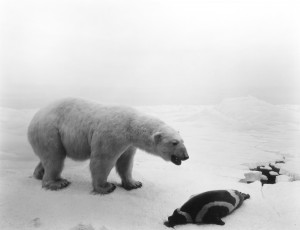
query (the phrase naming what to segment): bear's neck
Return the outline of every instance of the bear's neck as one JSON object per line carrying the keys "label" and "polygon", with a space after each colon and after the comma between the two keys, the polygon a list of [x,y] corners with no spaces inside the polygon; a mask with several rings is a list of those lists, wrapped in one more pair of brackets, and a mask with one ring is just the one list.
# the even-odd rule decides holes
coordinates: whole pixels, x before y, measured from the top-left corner
{"label": "bear's neck", "polygon": [[131,122],[131,141],[134,146],[145,151],[149,153],[156,154],[156,146],[154,142],[153,135],[161,129],[165,124],[166,123],[164,123],[158,119],[152,117],[146,116],[139,116]]}

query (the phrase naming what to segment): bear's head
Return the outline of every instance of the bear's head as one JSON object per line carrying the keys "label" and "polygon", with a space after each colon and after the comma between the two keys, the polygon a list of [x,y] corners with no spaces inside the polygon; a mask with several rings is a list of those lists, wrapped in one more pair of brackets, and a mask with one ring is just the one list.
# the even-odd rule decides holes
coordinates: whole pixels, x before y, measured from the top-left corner
{"label": "bear's head", "polygon": [[167,161],[171,161],[175,164],[177,165],[181,165],[181,161],[187,160],[189,157],[187,153],[187,151],[182,139],[177,131],[176,131],[169,129],[157,132],[153,135],[156,152],[160,156]]}

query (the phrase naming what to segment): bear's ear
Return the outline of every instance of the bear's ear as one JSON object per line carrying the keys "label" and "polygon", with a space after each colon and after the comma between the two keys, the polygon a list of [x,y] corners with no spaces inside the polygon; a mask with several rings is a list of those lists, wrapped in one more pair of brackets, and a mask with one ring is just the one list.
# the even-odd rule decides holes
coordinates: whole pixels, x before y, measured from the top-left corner
{"label": "bear's ear", "polygon": [[161,141],[162,137],[162,133],[160,132],[158,132],[153,135],[153,136],[155,144],[157,144]]}

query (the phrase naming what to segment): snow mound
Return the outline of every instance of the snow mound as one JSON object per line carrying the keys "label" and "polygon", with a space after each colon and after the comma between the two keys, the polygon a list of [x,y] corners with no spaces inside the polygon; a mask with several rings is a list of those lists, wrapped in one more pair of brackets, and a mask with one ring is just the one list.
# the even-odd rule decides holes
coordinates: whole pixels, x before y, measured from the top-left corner
{"label": "snow mound", "polygon": [[139,107],[143,111],[156,115],[159,114],[163,119],[175,122],[183,122],[200,127],[216,127],[225,129],[262,131],[266,129],[269,130],[277,131],[289,129],[298,129],[300,124],[300,109],[296,106],[292,106],[284,105],[286,106],[274,105],[258,99],[252,96],[248,96],[249,97],[223,99],[220,104],[212,106],[213,105],[191,106],[171,106]]}
{"label": "snow mound", "polygon": [[287,125],[294,127],[299,124],[299,119],[298,115],[300,115],[298,112],[292,113],[287,112],[289,108],[273,105],[268,103],[251,96],[247,96],[249,97],[241,98],[225,99],[219,104],[221,105],[216,106],[216,110],[220,112],[230,122],[237,128],[242,129],[253,129],[258,130],[267,129],[271,129],[275,126],[276,127],[281,126],[279,127],[286,128],[286,124]]}

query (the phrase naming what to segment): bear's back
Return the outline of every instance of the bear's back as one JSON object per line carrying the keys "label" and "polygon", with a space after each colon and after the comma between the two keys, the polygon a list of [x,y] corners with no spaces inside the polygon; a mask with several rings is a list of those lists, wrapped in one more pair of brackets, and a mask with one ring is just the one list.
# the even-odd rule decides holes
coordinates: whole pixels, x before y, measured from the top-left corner
{"label": "bear's back", "polygon": [[39,110],[36,115],[34,119],[38,119],[48,120],[54,123],[64,123],[75,122],[74,125],[77,125],[85,121],[94,124],[102,121],[105,123],[114,121],[113,123],[120,120],[124,121],[129,118],[136,116],[139,112],[132,108],[124,106],[106,105],[99,104],[95,102],[82,99],[78,98],[67,98],[55,102]]}

